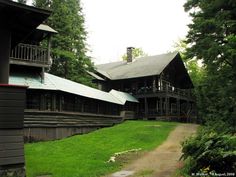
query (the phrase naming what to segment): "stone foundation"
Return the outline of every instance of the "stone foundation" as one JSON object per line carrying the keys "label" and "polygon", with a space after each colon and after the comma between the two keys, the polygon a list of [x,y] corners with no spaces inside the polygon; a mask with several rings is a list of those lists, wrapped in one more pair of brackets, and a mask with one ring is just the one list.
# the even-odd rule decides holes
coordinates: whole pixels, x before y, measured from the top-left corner
{"label": "stone foundation", "polygon": [[0,177],[26,177],[25,171],[25,167],[23,166],[24,167],[20,166],[22,167],[18,166],[10,166],[4,167],[0,166]]}

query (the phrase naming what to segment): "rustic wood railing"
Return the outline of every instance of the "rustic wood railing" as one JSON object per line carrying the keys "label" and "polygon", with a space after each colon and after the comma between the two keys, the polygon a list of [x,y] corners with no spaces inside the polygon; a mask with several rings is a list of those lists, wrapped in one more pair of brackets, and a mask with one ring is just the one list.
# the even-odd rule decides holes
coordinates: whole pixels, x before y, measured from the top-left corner
{"label": "rustic wood railing", "polygon": [[133,95],[137,95],[148,94],[164,92],[172,94],[174,94],[185,97],[191,98],[195,97],[194,96],[192,92],[191,89],[180,89],[172,86],[168,84],[164,81],[163,80],[163,84],[160,86],[155,87],[151,86],[142,87],[136,90],[131,90],[125,91]]}
{"label": "rustic wood railing", "polygon": [[24,62],[35,63],[39,64],[48,65],[49,63],[49,52],[48,48],[43,47],[35,45],[26,44],[20,43],[11,51],[10,58],[12,60],[20,61]]}

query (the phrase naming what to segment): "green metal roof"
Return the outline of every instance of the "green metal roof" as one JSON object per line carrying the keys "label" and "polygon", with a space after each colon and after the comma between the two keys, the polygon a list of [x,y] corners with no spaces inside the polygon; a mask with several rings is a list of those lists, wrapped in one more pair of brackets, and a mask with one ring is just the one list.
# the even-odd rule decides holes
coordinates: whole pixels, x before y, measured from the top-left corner
{"label": "green metal roof", "polygon": [[132,96],[128,94],[129,95],[123,94],[127,96],[122,96],[125,98],[120,99],[120,97],[117,93],[115,94],[113,93],[114,91],[111,93],[106,92],[83,85],[63,78],[58,77],[54,75],[47,73],[45,73],[45,78],[43,84],[41,79],[42,78],[38,75],[20,74],[22,75],[16,74],[12,74],[9,79],[9,84],[14,84],[28,86],[30,90],[31,89],[53,90],[57,90],[66,92],[86,97],[99,100],[108,102],[116,104],[124,105],[126,101],[123,100],[127,98],[127,101],[134,99],[135,98],[131,98]]}
{"label": "green metal roof", "polygon": [[139,102],[136,98],[129,94],[128,93],[119,91],[112,89],[109,93],[111,94],[118,99],[124,104],[127,102],[125,101],[132,102],[139,103]]}

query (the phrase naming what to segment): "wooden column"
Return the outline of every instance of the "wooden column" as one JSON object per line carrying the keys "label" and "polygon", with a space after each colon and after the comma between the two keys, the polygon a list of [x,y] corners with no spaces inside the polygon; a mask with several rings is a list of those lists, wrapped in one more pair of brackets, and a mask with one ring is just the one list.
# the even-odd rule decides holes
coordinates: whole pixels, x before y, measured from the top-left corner
{"label": "wooden column", "polygon": [[47,60],[48,64],[50,59],[51,55],[50,57],[51,43],[51,36],[49,33],[47,41],[47,51],[48,49],[47,54],[47,58],[48,62]]}
{"label": "wooden column", "polygon": [[101,113],[100,112],[100,104],[102,103],[98,102],[97,105],[97,114]]}
{"label": "wooden column", "polygon": [[152,85],[153,89],[154,94],[157,90],[157,85],[156,76],[153,76],[153,87]]}
{"label": "wooden column", "polygon": [[158,98],[156,98],[156,110],[157,114],[159,111],[159,107],[158,102],[159,104]]}
{"label": "wooden column", "polygon": [[59,101],[58,105],[59,107],[58,108],[58,112],[62,112],[62,99],[59,91],[57,98],[58,98],[58,103]]}
{"label": "wooden column", "polygon": [[177,98],[176,102],[177,106],[176,105],[177,109],[177,114],[179,120],[180,118],[180,111],[181,113],[180,106],[180,99]]}
{"label": "wooden column", "polygon": [[56,94],[54,92],[52,95],[52,111],[56,111],[57,107],[56,109]]}
{"label": "wooden column", "polygon": [[43,93],[40,93],[40,110],[45,110],[45,98]]}
{"label": "wooden column", "polygon": [[6,31],[0,30],[0,84],[8,84],[9,78],[9,60],[11,48],[11,33]]}
{"label": "wooden column", "polygon": [[84,110],[84,101],[81,97],[81,111],[83,114]]}
{"label": "wooden column", "polygon": [[148,102],[146,97],[144,98],[145,104],[145,118],[143,119],[147,120],[148,118]]}
{"label": "wooden column", "polygon": [[43,67],[40,74],[41,76],[41,83],[43,83],[44,85],[45,81],[45,68]]}
{"label": "wooden column", "polygon": [[166,95],[165,100],[165,106],[166,110],[165,111],[165,115],[168,116],[169,114],[169,107],[170,107],[169,103],[169,99]]}
{"label": "wooden column", "polygon": [[145,78],[144,82],[144,86],[145,88],[144,92],[147,92],[147,82]]}
{"label": "wooden column", "polygon": [[161,96],[160,99],[160,115],[163,116],[163,100]]}
{"label": "wooden column", "polygon": [[187,121],[186,119],[187,123],[192,121],[191,120],[190,114],[191,108],[189,100],[187,100]]}

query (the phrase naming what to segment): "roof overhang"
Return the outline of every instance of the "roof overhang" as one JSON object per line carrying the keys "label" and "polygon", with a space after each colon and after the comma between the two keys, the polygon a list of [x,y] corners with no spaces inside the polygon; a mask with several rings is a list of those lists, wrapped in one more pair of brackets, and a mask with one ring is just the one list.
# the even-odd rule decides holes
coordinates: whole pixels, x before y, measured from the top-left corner
{"label": "roof overhang", "polygon": [[165,76],[169,78],[168,79],[172,81],[172,83],[175,87],[183,89],[189,89],[194,88],[192,81],[184,64],[179,53],[175,56],[175,57],[167,66],[164,70],[163,73],[167,75]]}
{"label": "roof overhang", "polygon": [[27,39],[23,41],[25,42],[31,43],[33,42],[37,43],[41,41],[49,36],[51,36],[53,34],[57,34],[58,32],[49,26],[44,24],[40,24],[27,38]]}
{"label": "roof overhang", "polygon": [[41,9],[15,2],[7,0],[0,0],[0,20],[1,24],[0,29],[8,31],[12,32],[11,33],[11,46],[12,48],[19,43],[28,37],[40,24],[50,16],[51,12],[51,11],[43,9]]}

